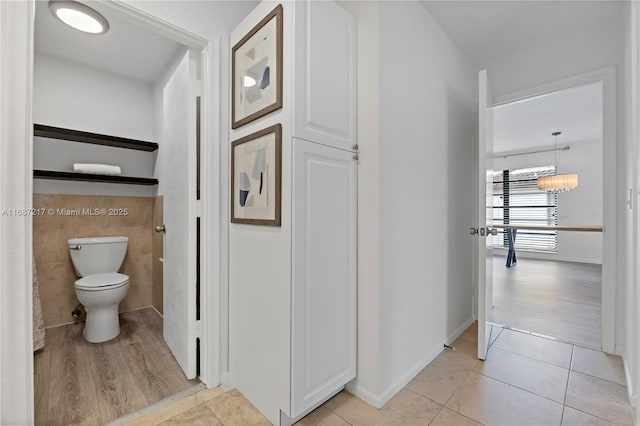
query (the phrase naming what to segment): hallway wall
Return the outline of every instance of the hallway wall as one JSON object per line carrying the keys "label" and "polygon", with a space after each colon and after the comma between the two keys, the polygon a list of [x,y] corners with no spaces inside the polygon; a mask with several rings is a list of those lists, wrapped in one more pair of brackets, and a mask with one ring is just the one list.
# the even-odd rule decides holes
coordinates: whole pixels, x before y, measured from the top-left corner
{"label": "hallway wall", "polygon": [[442,31],[420,2],[342,2],[358,18],[359,82],[359,144],[362,150],[359,175],[360,211],[366,206],[359,228],[360,241],[358,377],[347,389],[376,406],[382,406],[426,365],[442,351],[443,343],[449,343],[472,322],[473,278],[473,243],[466,231],[474,216],[474,173],[476,137],[475,102],[477,95],[477,73],[472,65]]}
{"label": "hallway wall", "polygon": [[423,5],[413,2],[380,3],[380,136],[380,212],[381,304],[382,365],[381,389],[398,389],[442,350],[442,343],[467,327],[471,319],[472,283],[472,240],[467,233],[468,225],[473,222],[475,121],[474,99],[477,95],[477,74],[475,68],[442,31]]}

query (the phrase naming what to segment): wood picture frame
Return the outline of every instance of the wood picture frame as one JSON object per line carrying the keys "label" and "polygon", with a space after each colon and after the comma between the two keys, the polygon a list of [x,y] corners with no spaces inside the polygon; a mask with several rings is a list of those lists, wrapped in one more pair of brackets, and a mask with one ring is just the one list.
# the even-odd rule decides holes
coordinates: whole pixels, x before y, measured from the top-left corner
{"label": "wood picture frame", "polygon": [[232,79],[231,86],[232,106],[231,111],[233,130],[256,119],[281,108],[283,103],[283,8],[280,3],[232,48]]}
{"label": "wood picture frame", "polygon": [[230,198],[231,208],[231,222],[236,223],[271,226],[281,226],[282,157],[282,127],[279,123],[232,142],[231,159],[231,194]]}

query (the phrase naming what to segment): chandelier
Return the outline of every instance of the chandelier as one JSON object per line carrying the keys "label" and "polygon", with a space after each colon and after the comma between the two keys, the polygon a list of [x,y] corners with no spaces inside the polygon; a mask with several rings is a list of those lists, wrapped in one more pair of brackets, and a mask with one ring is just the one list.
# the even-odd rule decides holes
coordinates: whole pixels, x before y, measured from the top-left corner
{"label": "chandelier", "polygon": [[558,169],[557,150],[558,152],[557,137],[562,133],[558,131],[551,134],[555,137],[556,165],[556,175],[540,177],[537,180],[537,188],[544,191],[558,193],[568,191],[578,187],[578,174],[557,174]]}

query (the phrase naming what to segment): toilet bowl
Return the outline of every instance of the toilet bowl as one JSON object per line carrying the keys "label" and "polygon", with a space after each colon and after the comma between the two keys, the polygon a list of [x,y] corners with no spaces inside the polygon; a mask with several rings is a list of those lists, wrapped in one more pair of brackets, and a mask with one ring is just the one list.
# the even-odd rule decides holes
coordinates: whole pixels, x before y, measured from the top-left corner
{"label": "toilet bowl", "polygon": [[119,304],[127,294],[129,286],[129,276],[118,273],[91,274],[74,282],[77,298],[84,306],[87,314],[83,334],[86,340],[92,343],[98,343],[110,340],[118,336],[120,332],[118,310]]}
{"label": "toilet bowl", "polygon": [[118,336],[120,332],[118,310],[119,305],[126,295],[129,287],[129,276],[117,272],[121,265],[125,255],[128,242],[128,237],[91,237],[89,238],[73,238],[68,241],[72,261],[77,274],[81,278],[75,281],[74,286],[78,300],[84,305],[86,313],[85,327],[83,333],[85,340],[92,343],[101,343],[112,339]]}

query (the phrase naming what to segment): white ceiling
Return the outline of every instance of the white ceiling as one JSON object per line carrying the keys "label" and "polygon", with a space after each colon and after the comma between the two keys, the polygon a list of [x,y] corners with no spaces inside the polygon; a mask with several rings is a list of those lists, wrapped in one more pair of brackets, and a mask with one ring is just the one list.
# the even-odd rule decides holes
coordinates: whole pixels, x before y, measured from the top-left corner
{"label": "white ceiling", "polygon": [[[626,6],[624,1],[611,0],[605,1],[531,0],[491,1],[478,0],[474,1],[440,1],[420,0],[435,20],[453,41],[478,68],[485,68],[495,60],[507,57],[517,52],[578,32],[587,31],[595,25],[621,19]],[[557,92],[494,108],[494,153],[521,152],[554,146],[553,132],[561,131],[558,141],[559,145],[602,139],[602,85],[598,83]]]}
{"label": "white ceiling", "polygon": [[525,48],[546,42],[573,32],[584,30],[602,21],[620,18],[624,9],[624,1],[566,1],[436,1],[422,0],[422,2],[441,27],[477,66],[484,66],[489,62],[498,58],[507,56]]}
{"label": "white ceiling", "polygon": [[494,128],[494,153],[531,151],[543,147],[550,147],[554,145],[554,139],[551,134],[556,131],[563,132],[558,138],[558,146],[597,140],[601,140],[603,129],[602,106],[602,82],[588,84],[517,102],[495,107],[493,112]]}
{"label": "white ceiling", "polygon": [[151,83],[157,78],[182,46],[173,41],[138,27],[124,20],[106,8],[100,8],[100,13],[109,21],[110,29],[105,35],[91,35],[72,29],[55,18],[49,11],[47,1],[40,0],[35,3],[35,49],[56,56],[121,75]]}

